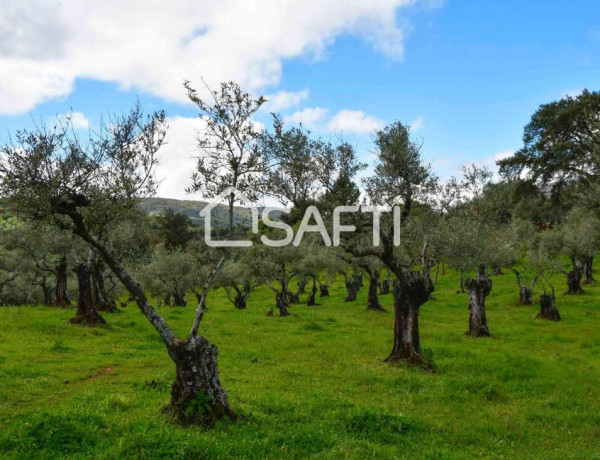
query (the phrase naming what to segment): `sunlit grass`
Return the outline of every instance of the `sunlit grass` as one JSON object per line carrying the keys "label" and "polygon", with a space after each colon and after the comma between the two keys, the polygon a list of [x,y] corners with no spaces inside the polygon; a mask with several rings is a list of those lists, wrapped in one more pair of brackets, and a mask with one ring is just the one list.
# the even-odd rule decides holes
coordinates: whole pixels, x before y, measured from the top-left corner
{"label": "sunlit grass", "polygon": [[[510,272],[494,278],[494,288],[487,302],[489,327],[494,337],[481,339],[467,338],[467,295],[456,293],[457,277],[449,273],[440,278],[433,300],[423,306],[421,314],[422,345],[436,367],[434,372],[383,363],[391,348],[393,319],[391,295],[381,297],[388,313],[366,312],[366,288],[361,291],[358,302],[342,303],[345,291],[341,280],[332,287],[330,298],[321,299],[319,307],[292,306],[292,316],[283,318],[265,316],[274,300],[271,292],[261,288],[253,294],[245,311],[235,310],[219,292],[211,296],[202,332],[220,348],[220,374],[233,408],[245,418],[235,423],[225,421],[209,432],[175,426],[160,410],[167,404],[174,369],[158,336],[132,303],[124,312],[107,316],[108,327],[92,329],[67,324],[74,311],[45,308],[0,308],[0,458],[62,457],[149,458],[304,458],[441,458],[598,458],[600,443],[600,294],[599,285],[585,286],[586,294],[574,297],[558,295],[557,304],[563,320],[557,323],[535,319],[538,306],[520,306],[514,277]],[[160,309],[181,336],[189,331],[194,304],[184,308]],[[556,277],[557,292],[564,291],[564,279]]]}

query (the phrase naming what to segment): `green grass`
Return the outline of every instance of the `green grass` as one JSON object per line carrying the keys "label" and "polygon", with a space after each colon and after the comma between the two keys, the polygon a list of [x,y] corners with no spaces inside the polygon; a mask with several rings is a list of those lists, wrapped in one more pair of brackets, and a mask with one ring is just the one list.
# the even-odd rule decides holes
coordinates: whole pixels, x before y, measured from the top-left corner
{"label": "green grass", "polygon": [[[390,295],[381,298],[389,313],[366,312],[364,288],[355,303],[343,304],[344,286],[338,281],[320,307],[292,306],[293,316],[282,318],[265,316],[274,299],[267,290],[259,290],[250,298],[248,311],[236,311],[219,293],[212,295],[202,328],[203,333],[220,348],[220,372],[233,408],[245,418],[235,423],[225,420],[209,431],[175,426],[160,410],[167,404],[174,369],[157,335],[133,304],[121,313],[106,316],[109,326],[93,329],[67,324],[74,311],[43,308],[0,308],[0,458],[309,458],[600,458],[600,285],[588,286],[586,294],[576,297],[558,296],[557,305],[564,320],[558,323],[536,320],[537,306],[520,307],[513,275],[494,277],[494,288],[488,300],[488,322],[493,338],[476,339],[465,336],[468,316],[466,294],[456,294],[457,278],[451,274],[441,277],[434,298],[421,311],[422,344],[435,366],[435,373],[382,362],[391,349],[393,318]],[[192,323],[193,307],[161,309],[178,333],[184,335]],[[557,285],[563,290],[564,280],[557,277]]]}

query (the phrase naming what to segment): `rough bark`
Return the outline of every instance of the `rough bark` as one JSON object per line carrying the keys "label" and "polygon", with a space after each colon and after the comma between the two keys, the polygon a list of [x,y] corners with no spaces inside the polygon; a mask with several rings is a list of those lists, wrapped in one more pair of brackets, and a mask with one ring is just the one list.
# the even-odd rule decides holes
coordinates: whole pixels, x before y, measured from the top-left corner
{"label": "rough bark", "polygon": [[555,304],[555,295],[550,295],[545,294],[540,296],[539,301],[540,308],[540,312],[537,316],[537,318],[550,320],[553,321],[560,321],[561,319],[559,312]]}
{"label": "rough bark", "polygon": [[226,416],[235,419],[235,415],[230,409],[227,395],[220,382],[217,363],[218,349],[202,336],[199,337],[191,337],[184,341],[177,339],[167,347],[169,354],[176,366],[176,377],[171,389],[171,401],[165,411],[175,417],[181,424],[198,424],[210,427],[216,421]]}
{"label": "rough bark", "polygon": [[313,282],[311,290],[307,298],[307,306],[317,306],[316,299],[316,295],[318,291],[317,287],[317,283],[315,278],[313,278]]}
{"label": "rough bark", "polygon": [[390,293],[390,284],[389,277],[388,279],[387,277],[382,280],[380,288],[380,293],[381,295],[385,295]]}
{"label": "rough bark", "polygon": [[521,305],[532,305],[533,303],[532,298],[533,294],[533,290],[528,286],[521,286],[519,296]]}
{"label": "rough bark", "polygon": [[328,297],[330,296],[329,289],[329,285],[327,284],[320,284],[319,287],[320,293],[320,297]]}
{"label": "rough bark", "polygon": [[288,303],[287,298],[283,292],[278,292],[275,297],[276,301],[276,307],[279,311],[279,315],[280,317],[289,316],[290,314],[288,310],[287,311]]}
{"label": "rough bark", "polygon": [[296,304],[300,303],[299,294],[297,293],[289,292],[287,296],[289,305],[290,304]]}
{"label": "rough bark", "polygon": [[78,263],[74,269],[77,276],[78,286],[78,295],[77,312],[75,317],[71,318],[70,322],[76,324],[81,324],[89,326],[94,326],[107,323],[99,314],[93,296],[90,269],[88,264],[84,263]]}
{"label": "rough bark", "polygon": [[70,301],[68,293],[68,276],[67,271],[68,267],[66,255],[63,255],[60,260],[58,264],[53,270],[56,281],[55,290],[55,296],[54,305],[63,308],[70,307]]}
{"label": "rough bark", "polygon": [[303,278],[297,281],[297,295],[299,296],[305,293],[305,289],[307,282],[307,280]]}
{"label": "rough bark", "polygon": [[53,291],[52,287],[48,285],[46,276],[42,276],[42,277],[39,281],[38,285],[39,285],[42,291],[43,295],[43,301],[45,306],[51,306],[53,303],[52,295]]}
{"label": "rough bark", "polygon": [[241,288],[236,285],[231,286],[235,292],[235,296],[231,297],[228,290],[226,290],[228,297],[233,304],[237,309],[247,309],[247,300],[251,292],[251,287],[249,283],[245,283]]}
{"label": "rough bark", "polygon": [[395,362],[403,360],[413,364],[424,364],[420,342],[418,317],[420,308],[430,297],[433,288],[432,283],[425,279],[420,273],[412,272],[405,272],[393,283],[394,307],[395,320],[394,333],[394,341],[392,350],[386,361]]}
{"label": "rough bark", "polygon": [[590,257],[582,257],[579,259],[579,263],[581,270],[583,276],[584,284],[590,284],[594,281],[593,272],[593,262],[594,256]]}
{"label": "rough bark", "polygon": [[345,302],[349,302],[354,301],[356,300],[359,289],[359,287],[354,279],[350,278],[347,278],[345,282],[346,289],[347,291],[347,295],[344,301]]}
{"label": "rough bark", "polygon": [[[154,327],[159,334],[176,366],[176,380],[172,392],[171,412],[178,418],[181,413],[185,416],[180,419],[188,423],[211,424],[214,420],[227,416],[235,419],[235,414],[229,409],[225,391],[219,382],[217,368],[217,348],[201,337],[196,336],[200,315],[196,316],[189,338],[185,341],[177,338],[162,316],[150,304],[143,289],[120,264],[118,260],[106,246],[89,234],[81,216],[75,208],[69,208],[65,214],[70,216],[75,226],[74,233],[95,248],[104,261],[133,297],[142,313]],[[204,411],[199,411],[194,402],[199,400],[208,402],[203,405]],[[187,364],[192,364],[191,369]],[[197,398],[199,391],[201,396]]]}
{"label": "rough bark", "polygon": [[113,313],[118,311],[115,300],[108,295],[105,286],[103,272],[104,265],[94,256],[90,265],[90,271],[92,287],[92,294],[93,300],[98,310],[104,312]]}
{"label": "rough bark", "polygon": [[173,304],[175,306],[180,307],[184,307],[187,305],[186,296],[185,292],[180,292],[176,290],[172,292]]}
{"label": "rough bark", "polygon": [[582,273],[578,268],[574,268],[573,270],[567,273],[567,281],[568,289],[567,294],[580,294],[585,292],[581,286]]}
{"label": "rough bark", "polygon": [[370,270],[369,275],[369,282],[367,304],[367,310],[384,311],[385,310],[380,303],[378,297],[378,291],[380,271],[378,270]]}
{"label": "rough bark", "polygon": [[469,299],[469,329],[466,334],[478,337],[489,336],[491,335],[488,328],[487,323],[485,307],[485,299],[491,291],[492,287],[492,282],[485,272],[485,267],[479,267],[476,278],[469,278],[465,279],[465,285],[468,291]]}

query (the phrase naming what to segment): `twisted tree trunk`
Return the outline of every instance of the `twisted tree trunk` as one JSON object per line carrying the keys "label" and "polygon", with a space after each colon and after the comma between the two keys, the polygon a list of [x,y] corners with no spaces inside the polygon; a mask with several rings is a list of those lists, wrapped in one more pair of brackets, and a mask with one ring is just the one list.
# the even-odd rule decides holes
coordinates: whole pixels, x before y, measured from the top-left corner
{"label": "twisted tree trunk", "polygon": [[71,318],[70,322],[76,324],[81,324],[89,326],[94,326],[107,323],[99,314],[93,296],[90,269],[88,264],[84,263],[78,263],[74,269],[77,276],[78,286],[78,297],[77,312],[75,317]]}
{"label": "twisted tree trunk", "polygon": [[249,297],[251,290],[250,284],[244,284],[241,289],[236,285],[232,285],[233,289],[235,290],[236,294],[233,299],[233,303],[236,309],[247,309],[247,298]]}
{"label": "twisted tree trunk", "polygon": [[320,284],[319,287],[320,293],[320,297],[328,297],[330,296],[329,289],[329,285],[327,284]]}
{"label": "twisted tree trunk", "polygon": [[344,302],[348,302],[355,301],[359,290],[359,286],[357,285],[356,281],[350,278],[347,278],[345,282],[346,289],[347,291],[347,295],[344,301]]}
{"label": "twisted tree trunk", "polygon": [[226,416],[235,420],[236,416],[230,408],[227,395],[220,382],[217,363],[218,349],[203,337],[195,336],[186,340],[176,339],[167,347],[169,355],[175,363],[176,369],[176,377],[171,389],[171,401],[165,410],[183,424],[198,424],[210,427],[216,421]]}
{"label": "twisted tree trunk", "polygon": [[385,311],[379,301],[377,292],[379,284],[380,270],[370,270],[369,275],[369,282],[367,304],[367,310]]}
{"label": "twisted tree trunk", "polygon": [[539,301],[540,308],[540,312],[537,316],[537,318],[550,320],[553,321],[560,321],[561,319],[559,312],[555,305],[555,299],[554,295],[549,295],[545,294],[540,296]]}
{"label": "twisted tree trunk", "polygon": [[469,278],[465,279],[465,285],[468,291],[469,299],[469,329],[467,334],[479,337],[491,335],[488,329],[485,308],[485,299],[491,291],[492,286],[492,282],[486,274],[486,266],[479,266],[476,278]]}
{"label": "twisted tree trunk", "polygon": [[68,288],[67,284],[68,280],[67,268],[68,268],[66,255],[63,254],[58,264],[54,269],[54,274],[56,279],[55,292],[55,298],[54,305],[60,307],[65,308],[70,306],[70,301],[68,293]]}
{"label": "twisted tree trunk", "polygon": [[533,294],[533,290],[528,286],[521,286],[519,295],[520,299],[520,303],[523,305],[532,305],[533,303],[532,298]]}
{"label": "twisted tree trunk", "polygon": [[567,294],[580,294],[585,292],[581,286],[582,273],[578,268],[574,268],[573,270],[567,273],[567,281],[568,289]]}
{"label": "twisted tree trunk", "polygon": [[177,290],[172,291],[173,305],[179,307],[184,307],[187,305],[186,296],[185,292],[181,292]]}
{"label": "twisted tree trunk", "polygon": [[584,284],[590,284],[594,281],[593,272],[593,262],[594,256],[588,257],[587,256],[579,258],[580,262],[581,270],[584,280]]}
{"label": "twisted tree trunk", "polygon": [[424,364],[420,342],[419,325],[418,321],[420,308],[430,297],[432,290],[432,284],[419,273],[413,272],[406,272],[399,277],[393,285],[395,324],[394,329],[394,341],[392,350],[386,361],[393,362],[403,360],[413,364]]}
{"label": "twisted tree trunk", "polygon": [[380,293],[381,295],[385,295],[390,293],[390,286],[389,277],[388,279],[387,277],[382,280],[380,288]]}
{"label": "twisted tree trunk", "polygon": [[92,294],[93,300],[96,305],[98,310],[104,312],[113,313],[118,311],[115,300],[108,296],[105,287],[103,272],[103,264],[95,255],[92,259],[90,266],[90,271],[92,287]]}
{"label": "twisted tree trunk", "polygon": [[282,292],[278,292],[275,297],[276,299],[276,307],[279,311],[279,316],[282,317],[289,316],[290,314],[287,308],[289,304],[285,295],[286,294]]}
{"label": "twisted tree trunk", "polygon": [[316,299],[316,295],[318,291],[317,286],[316,279],[317,278],[313,277],[313,281],[312,288],[307,298],[307,306],[317,306]]}
{"label": "twisted tree trunk", "polygon": [[304,278],[297,280],[297,287],[298,287],[297,291],[297,295],[299,296],[305,293],[305,289],[307,282],[308,281]]}

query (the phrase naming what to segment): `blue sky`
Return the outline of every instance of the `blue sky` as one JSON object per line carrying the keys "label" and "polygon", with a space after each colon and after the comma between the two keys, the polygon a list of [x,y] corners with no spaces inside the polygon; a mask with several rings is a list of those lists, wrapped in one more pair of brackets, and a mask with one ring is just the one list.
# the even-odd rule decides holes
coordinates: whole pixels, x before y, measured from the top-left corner
{"label": "blue sky", "polygon": [[[159,176],[165,179],[160,195],[185,198],[183,191],[193,166],[194,107],[186,105],[180,76],[199,82],[201,76],[212,82],[234,78],[257,94],[275,95],[276,107],[290,122],[302,120],[317,134],[327,137],[335,130],[357,145],[363,159],[370,160],[370,130],[396,120],[414,125],[414,135],[424,140],[424,153],[440,176],[459,174],[461,165],[474,162],[488,165],[520,147],[523,127],[539,105],[587,89],[598,89],[600,73],[600,6],[593,0],[566,1],[429,1],[386,0],[374,6],[365,1],[348,2],[316,2],[305,9],[305,3],[289,2],[255,29],[238,26],[250,14],[262,15],[260,6],[235,18],[216,8],[205,16],[194,16],[187,11],[164,10],[171,27],[157,28],[151,11],[137,22],[136,10],[119,14],[107,7],[94,16],[65,0],[59,15],[56,9],[40,10],[36,2],[0,13],[0,29],[14,28],[22,41],[0,47],[0,126],[4,134],[69,111],[80,112],[83,127],[88,119],[94,125],[102,112],[126,110],[138,98],[146,110],[165,108],[173,130]],[[35,16],[43,18],[42,32],[31,38],[29,23]],[[192,49],[179,50],[183,39],[194,41],[196,34],[207,36]],[[107,24],[122,25],[125,32],[113,35],[104,32]],[[193,36],[177,36],[178,29],[196,31]],[[257,120],[269,124],[268,113],[261,113]],[[271,2],[255,2],[265,8],[276,9]],[[126,56],[139,52],[139,61]],[[230,10],[237,0],[227,0]],[[131,21],[120,24],[129,13]]]}

